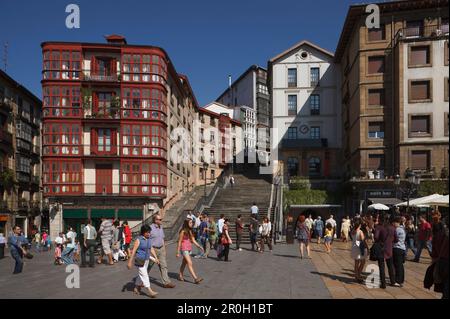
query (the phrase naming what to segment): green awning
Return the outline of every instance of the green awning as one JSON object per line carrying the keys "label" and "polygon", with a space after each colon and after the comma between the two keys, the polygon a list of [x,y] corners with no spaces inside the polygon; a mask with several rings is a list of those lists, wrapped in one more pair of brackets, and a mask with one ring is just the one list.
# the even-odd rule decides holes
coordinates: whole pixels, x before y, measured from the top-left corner
{"label": "green awning", "polygon": [[95,208],[91,209],[91,218],[115,218],[115,210],[113,209],[93,209]]}
{"label": "green awning", "polygon": [[119,209],[118,212],[118,217],[122,219],[122,220],[127,219],[136,219],[141,220],[143,216],[143,212],[142,209]]}
{"label": "green awning", "polygon": [[88,213],[87,209],[69,209],[64,208],[63,211],[63,218],[78,219],[87,219],[88,217]]}

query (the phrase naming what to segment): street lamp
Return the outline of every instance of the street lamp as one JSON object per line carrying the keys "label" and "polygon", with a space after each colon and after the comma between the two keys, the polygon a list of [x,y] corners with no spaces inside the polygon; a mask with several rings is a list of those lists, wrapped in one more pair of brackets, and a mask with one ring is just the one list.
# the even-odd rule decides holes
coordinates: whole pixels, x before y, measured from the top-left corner
{"label": "street lamp", "polygon": [[204,178],[205,181],[204,186],[204,201],[206,204],[206,197],[207,197],[206,193],[207,179],[207,170],[209,166],[210,165],[206,162],[203,162],[203,166]]}
{"label": "street lamp", "polygon": [[400,175],[397,174],[394,179],[394,182],[396,186],[405,197],[406,194],[407,200],[407,212],[409,212],[409,204],[411,195],[412,195],[417,191],[421,181],[420,176],[419,174],[416,174],[412,171],[408,169],[405,173],[405,176],[408,182],[406,188],[400,187],[401,179]]}

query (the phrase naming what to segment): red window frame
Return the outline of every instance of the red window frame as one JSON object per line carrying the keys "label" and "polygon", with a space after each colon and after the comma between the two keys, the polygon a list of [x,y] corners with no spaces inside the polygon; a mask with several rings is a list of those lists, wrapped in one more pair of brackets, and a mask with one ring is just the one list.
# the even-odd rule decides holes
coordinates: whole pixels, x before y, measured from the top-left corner
{"label": "red window frame", "polygon": [[155,195],[159,196],[162,195],[166,195],[167,179],[166,173],[167,169],[165,162],[161,161],[147,161],[143,160],[133,161],[121,161],[120,180],[120,194],[129,196],[144,195],[150,196]]}
{"label": "red window frame", "polygon": [[[93,112],[97,114],[97,116],[104,117],[108,117],[112,115],[112,108],[111,104],[116,95],[117,94],[113,91],[95,91],[92,96],[93,102]],[[108,99],[104,99],[107,94],[111,97]],[[109,108],[107,104],[107,103],[109,103]],[[100,104],[103,103],[103,105]]]}
{"label": "red window frame", "polygon": [[[51,122],[45,121],[43,128],[43,155],[72,156],[82,156],[82,125],[78,122]],[[62,125],[67,125],[68,130],[64,132],[63,130],[64,126]],[[78,132],[74,129],[78,127]],[[67,139],[62,138],[66,135]]]}
{"label": "red window frame", "polygon": [[167,98],[165,93],[161,88],[150,86],[123,86],[121,89],[122,118],[127,119],[142,119],[166,121],[167,111]]}
{"label": "red window frame", "polygon": [[155,82],[165,84],[167,79],[167,62],[164,56],[151,51],[143,51],[141,50],[137,51],[129,50],[122,53],[121,62],[121,66],[122,80],[128,82]]}
{"label": "red window frame", "polygon": [[158,125],[158,123],[150,123],[128,122],[126,124],[122,124],[121,129],[121,155],[124,156],[149,157],[166,157],[167,145],[167,133],[166,128],[162,125]]}
{"label": "red window frame", "polygon": [[83,168],[81,160],[72,160],[50,159],[45,159],[43,165],[43,181],[44,193],[48,195],[58,195],[65,194],[63,195],[82,194],[83,190]]}
{"label": "red window frame", "polygon": [[[112,128],[91,128],[91,153],[98,155],[117,155],[117,130]],[[106,130],[110,130],[110,142],[109,146],[110,146],[109,150],[106,150],[106,147],[100,148],[100,144],[99,141],[102,140],[104,141],[103,146],[106,146],[106,138],[104,134],[99,134],[102,129],[102,132]]]}
{"label": "red window frame", "polygon": [[[82,68],[82,53],[80,48],[75,49],[73,48],[62,48],[60,49],[50,48],[43,51],[43,79],[46,80],[80,80],[81,76]],[[63,69],[64,64],[68,62],[68,69]],[[62,76],[66,72],[67,77]]]}
{"label": "red window frame", "polygon": [[[43,117],[46,118],[54,117],[59,118],[59,117],[70,118],[81,118],[83,114],[82,109],[81,93],[81,89],[80,85],[47,85],[43,87]],[[63,101],[67,101],[65,106],[63,106]],[[78,106],[76,107],[73,106],[78,104]]]}
{"label": "red window frame", "polygon": [[[92,57],[91,55],[91,75],[104,76],[112,76],[117,74],[117,59],[113,57],[101,56],[97,56],[93,55]],[[100,71],[100,61],[105,62],[105,67],[101,73]]]}

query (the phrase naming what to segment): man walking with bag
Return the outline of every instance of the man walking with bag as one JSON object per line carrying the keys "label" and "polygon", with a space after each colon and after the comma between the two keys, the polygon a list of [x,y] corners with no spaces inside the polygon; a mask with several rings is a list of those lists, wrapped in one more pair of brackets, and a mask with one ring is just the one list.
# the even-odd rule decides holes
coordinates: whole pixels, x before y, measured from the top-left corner
{"label": "man walking with bag", "polygon": [[89,252],[89,267],[93,268],[95,264],[95,258],[94,254],[97,243],[96,242],[97,233],[95,229],[92,225],[91,220],[87,220],[86,225],[82,231],[83,239],[81,243],[81,267],[87,267],[86,257],[86,253]]}
{"label": "man walking with bag", "polygon": [[[170,280],[168,274],[168,269],[166,257],[165,239],[165,235],[162,226],[162,220],[161,215],[157,214],[153,216],[153,221],[151,226],[150,239],[153,248],[159,261],[159,268],[162,282],[164,288],[173,288],[176,286]],[[150,271],[155,263],[154,261],[150,261],[148,270]]]}

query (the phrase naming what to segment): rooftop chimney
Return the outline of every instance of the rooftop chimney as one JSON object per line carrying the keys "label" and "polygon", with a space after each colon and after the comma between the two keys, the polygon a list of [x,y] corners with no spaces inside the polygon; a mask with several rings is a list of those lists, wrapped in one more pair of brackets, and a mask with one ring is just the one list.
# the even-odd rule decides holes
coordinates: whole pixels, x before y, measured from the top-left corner
{"label": "rooftop chimney", "polygon": [[112,44],[123,45],[127,44],[126,38],[120,35],[112,34],[113,35],[105,36],[105,38],[107,41],[107,43]]}

